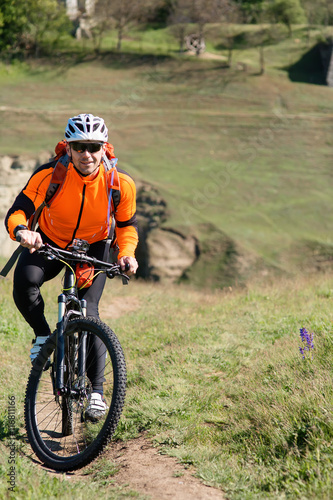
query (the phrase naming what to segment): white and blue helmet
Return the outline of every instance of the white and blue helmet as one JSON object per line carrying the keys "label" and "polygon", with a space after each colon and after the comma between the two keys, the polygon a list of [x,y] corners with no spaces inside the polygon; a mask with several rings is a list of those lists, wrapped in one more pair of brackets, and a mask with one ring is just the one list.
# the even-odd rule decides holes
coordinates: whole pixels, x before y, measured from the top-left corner
{"label": "white and blue helmet", "polygon": [[107,142],[108,138],[108,130],[103,119],[99,117],[95,116],[91,114],[80,114],[77,116],[73,117],[68,120],[67,126],[65,132],[65,138],[67,142],[80,141],[94,141]]}

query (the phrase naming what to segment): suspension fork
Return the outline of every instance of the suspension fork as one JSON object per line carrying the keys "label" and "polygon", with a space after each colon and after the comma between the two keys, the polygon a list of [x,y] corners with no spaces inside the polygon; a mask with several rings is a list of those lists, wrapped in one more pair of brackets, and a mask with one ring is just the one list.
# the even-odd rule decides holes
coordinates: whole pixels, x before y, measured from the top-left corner
{"label": "suspension fork", "polygon": [[[76,297],[75,288],[75,281],[73,273],[66,269],[64,285],[66,292],[59,295],[58,300],[58,312],[57,335],[56,358],[56,391],[58,395],[64,394],[66,390],[65,379],[65,371],[69,369],[69,368],[65,366],[65,337],[64,335],[66,323],[66,306],[68,299],[68,295],[72,294]],[[80,382],[80,388],[85,388],[85,383],[86,357],[87,332],[81,332],[78,341],[78,374]],[[81,315],[85,318],[87,304],[86,300],[82,299],[80,302]]]}
{"label": "suspension fork", "polygon": [[[78,362],[78,367],[79,383],[80,389],[84,389],[86,384],[85,375],[86,370],[87,340],[87,332],[81,332],[79,339]],[[86,309],[87,303],[85,299],[80,300],[81,308],[83,316],[86,317]]]}
{"label": "suspension fork", "polygon": [[57,334],[56,357],[56,390],[59,396],[60,395],[64,394],[66,388],[64,382],[65,363],[64,359],[65,353],[65,339],[64,335],[65,327],[65,315],[66,311],[67,295],[75,293],[75,278],[73,273],[68,267],[65,272],[64,283],[64,289],[66,293],[63,293],[58,296],[58,313]]}
{"label": "suspension fork", "polygon": [[57,334],[56,357],[56,390],[58,395],[63,394],[64,390],[64,362],[65,342],[64,336],[65,324],[64,317],[65,319],[66,299],[66,294],[61,294],[58,298],[58,313]]}

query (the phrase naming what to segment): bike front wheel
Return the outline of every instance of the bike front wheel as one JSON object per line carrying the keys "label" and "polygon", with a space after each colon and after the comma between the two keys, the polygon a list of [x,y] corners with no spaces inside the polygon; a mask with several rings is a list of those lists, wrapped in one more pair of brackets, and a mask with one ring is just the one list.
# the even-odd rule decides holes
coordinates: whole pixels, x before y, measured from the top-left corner
{"label": "bike front wheel", "polygon": [[[70,320],[64,332],[65,341],[64,380],[65,389],[62,394],[58,394],[56,388],[56,331],[45,343],[34,363],[28,381],[25,400],[25,421],[28,439],[37,457],[47,466],[53,469],[64,471],[75,470],[88,464],[102,452],[114,433],[120,418],[125,399],[126,383],[126,369],[124,356],[120,343],[112,330],[98,319],[89,317]],[[96,410],[91,410],[94,395],[103,393],[101,406]]]}

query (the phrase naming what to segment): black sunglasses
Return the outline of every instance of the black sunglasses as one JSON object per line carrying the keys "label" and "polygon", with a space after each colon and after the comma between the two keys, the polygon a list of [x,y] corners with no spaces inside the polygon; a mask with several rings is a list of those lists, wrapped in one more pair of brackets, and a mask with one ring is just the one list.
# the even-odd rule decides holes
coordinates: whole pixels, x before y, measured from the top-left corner
{"label": "black sunglasses", "polygon": [[70,142],[70,144],[74,151],[81,153],[87,151],[90,153],[95,153],[99,151],[103,145],[103,143],[92,143],[74,142]]}

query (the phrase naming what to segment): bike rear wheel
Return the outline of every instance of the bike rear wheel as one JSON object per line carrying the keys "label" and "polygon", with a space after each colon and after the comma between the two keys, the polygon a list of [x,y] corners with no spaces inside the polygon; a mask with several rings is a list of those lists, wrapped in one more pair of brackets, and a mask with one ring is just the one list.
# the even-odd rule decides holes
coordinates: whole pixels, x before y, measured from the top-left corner
{"label": "bike rear wheel", "polygon": [[[124,355],[120,344],[116,336],[109,327],[96,318],[81,318],[68,321],[65,333],[65,394],[57,395],[55,389],[55,358],[56,332],[52,335],[44,345],[35,361],[29,377],[25,400],[25,421],[28,439],[37,457],[47,466],[56,470],[67,471],[77,469],[89,463],[101,453],[115,432],[122,410],[125,398],[126,382],[126,369]],[[97,382],[102,389],[106,407],[105,412],[94,421],[87,418],[90,396],[95,390],[94,386]],[[84,364],[81,360],[83,351],[86,351]],[[85,349],[82,348],[83,342],[87,343]]]}

